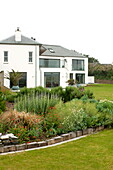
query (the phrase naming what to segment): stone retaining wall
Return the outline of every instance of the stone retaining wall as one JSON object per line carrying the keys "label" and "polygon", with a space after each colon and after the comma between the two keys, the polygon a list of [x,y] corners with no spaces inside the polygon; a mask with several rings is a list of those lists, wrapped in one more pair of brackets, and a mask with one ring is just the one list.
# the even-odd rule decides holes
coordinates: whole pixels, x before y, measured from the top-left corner
{"label": "stone retaining wall", "polygon": [[113,80],[103,80],[97,79],[96,78],[95,83],[104,84],[113,84]]}
{"label": "stone retaining wall", "polygon": [[89,135],[103,130],[104,128],[104,126],[100,126],[95,128],[90,128],[82,130],[76,131],[77,132],[72,132],[65,134],[63,134],[60,136],[55,137],[51,139],[45,140],[47,141],[35,142],[27,143],[14,145],[2,146],[0,146],[0,154],[2,153],[13,152],[22,150],[26,150],[27,149],[40,147],[50,145],[57,143],[58,143],[71,139],[82,136],[83,135]]}

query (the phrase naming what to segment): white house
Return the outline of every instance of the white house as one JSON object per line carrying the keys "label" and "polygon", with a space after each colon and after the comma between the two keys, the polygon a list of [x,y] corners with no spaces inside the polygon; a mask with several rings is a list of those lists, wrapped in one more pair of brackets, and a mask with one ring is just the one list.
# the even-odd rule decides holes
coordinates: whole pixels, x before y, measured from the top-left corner
{"label": "white house", "polygon": [[[20,81],[19,83],[20,87],[27,86],[28,88],[31,87],[41,86],[46,87],[52,87],[61,86],[65,88],[67,85],[66,81],[69,79],[73,79],[77,80],[82,84],[87,84],[88,82],[88,58],[75,51],[71,50],[69,50],[61,46],[55,45],[49,45],[41,44],[37,42],[32,38],[28,38],[22,35],[21,36],[21,32],[18,27],[14,35],[2,41],[0,41],[0,71],[4,71],[5,74],[13,69],[16,71],[23,72],[23,77]],[[4,84],[7,88],[11,87],[11,83],[8,79],[4,79]]]}

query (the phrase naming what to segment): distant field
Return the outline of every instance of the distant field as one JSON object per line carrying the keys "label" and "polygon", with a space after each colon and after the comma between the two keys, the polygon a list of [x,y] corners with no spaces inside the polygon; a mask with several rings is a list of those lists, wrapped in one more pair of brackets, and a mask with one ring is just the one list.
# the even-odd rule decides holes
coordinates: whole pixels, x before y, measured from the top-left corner
{"label": "distant field", "polygon": [[93,92],[94,95],[96,99],[104,99],[113,100],[113,84],[96,84],[92,85],[85,87],[86,91],[88,89],[92,92]]}

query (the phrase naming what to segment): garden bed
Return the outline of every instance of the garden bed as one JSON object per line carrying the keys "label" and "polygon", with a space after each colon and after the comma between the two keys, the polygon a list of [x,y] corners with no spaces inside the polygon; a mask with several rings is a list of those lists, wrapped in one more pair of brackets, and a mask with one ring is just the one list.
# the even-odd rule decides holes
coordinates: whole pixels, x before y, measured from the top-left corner
{"label": "garden bed", "polygon": [[99,132],[100,131],[104,130],[104,126],[98,126],[100,127],[90,128],[86,129],[77,131],[76,132],[72,132],[65,134],[60,135],[62,136],[57,136],[53,138],[43,141],[39,142],[31,142],[25,143],[18,145],[20,144],[13,145],[1,146],[0,149],[0,154],[6,153],[9,152],[13,152],[22,151],[33,148],[36,149],[34,148],[41,147],[51,145],[65,141],[75,138],[85,135],[88,135]]}

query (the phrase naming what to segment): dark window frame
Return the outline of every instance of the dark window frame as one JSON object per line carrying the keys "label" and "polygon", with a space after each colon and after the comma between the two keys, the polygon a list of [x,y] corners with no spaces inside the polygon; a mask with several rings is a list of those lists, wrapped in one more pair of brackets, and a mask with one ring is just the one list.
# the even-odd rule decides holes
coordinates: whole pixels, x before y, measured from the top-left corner
{"label": "dark window frame", "polygon": [[33,61],[33,52],[29,52],[29,63],[32,63]]}
{"label": "dark window frame", "polygon": [[[80,60],[80,59],[72,59],[72,69],[73,71],[78,70],[78,71],[84,71],[85,69],[84,63],[86,62],[84,60]],[[76,68],[74,62],[76,62]],[[82,62],[84,62],[82,63]],[[80,63],[81,62],[81,63]],[[80,65],[81,64],[81,65]],[[80,67],[81,67],[81,68]],[[83,68],[82,67],[83,67]]]}
{"label": "dark window frame", "polygon": [[4,62],[8,62],[8,51],[4,51]]}

